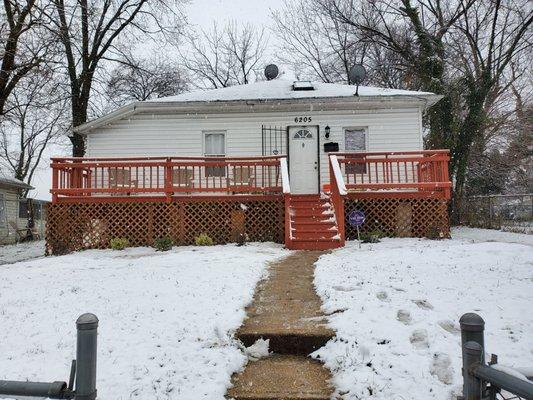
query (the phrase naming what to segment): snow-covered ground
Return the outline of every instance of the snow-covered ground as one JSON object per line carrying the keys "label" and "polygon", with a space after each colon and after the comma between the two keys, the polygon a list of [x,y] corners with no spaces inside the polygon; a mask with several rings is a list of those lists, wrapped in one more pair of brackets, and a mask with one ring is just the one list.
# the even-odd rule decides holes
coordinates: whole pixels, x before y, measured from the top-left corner
{"label": "snow-covered ground", "polygon": [[499,363],[515,367],[533,366],[533,246],[532,236],[487,230],[460,228],[452,232],[454,239],[438,241],[410,239],[385,239],[379,244],[364,244],[360,250],[355,242],[348,242],[347,246],[319,259],[315,275],[315,286],[324,303],[324,309],[330,316],[330,324],[337,332],[337,337],[313,355],[322,358],[333,372],[335,385],[344,399],[384,399],[397,400],[454,399],[461,387],[461,356],[458,320],[463,313],[472,311],[480,314],[486,321],[486,352],[499,354]]}
{"label": "snow-covered ground", "polygon": [[230,375],[245,364],[247,358],[231,338],[231,332],[240,326],[245,315],[244,306],[251,301],[256,283],[265,273],[267,263],[288,254],[281,246],[270,244],[251,244],[241,247],[230,245],[198,248],[184,247],[161,253],[149,248],[128,249],[124,251],[94,250],[3,265],[0,270],[0,379],[35,380],[41,381],[68,380],[70,361],[75,355],[75,319],[83,312],[94,312],[99,318],[98,394],[100,399],[221,399],[230,383]]}
{"label": "snow-covered ground", "polygon": [[6,245],[0,246],[0,265],[26,260],[32,259],[40,257],[44,257],[45,251],[45,240],[38,240],[40,241],[35,241],[10,245]]}

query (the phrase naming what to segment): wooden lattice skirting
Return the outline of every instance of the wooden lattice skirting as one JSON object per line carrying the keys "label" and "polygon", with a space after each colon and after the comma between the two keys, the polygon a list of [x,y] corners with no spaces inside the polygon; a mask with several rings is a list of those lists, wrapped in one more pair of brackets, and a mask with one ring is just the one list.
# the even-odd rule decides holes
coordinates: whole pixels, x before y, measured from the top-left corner
{"label": "wooden lattice skirting", "polygon": [[132,246],[149,246],[153,244],[154,239],[167,236],[171,238],[177,246],[194,244],[196,237],[203,233],[208,234],[216,244],[222,244],[241,241],[243,237],[247,241],[272,241],[283,244],[284,234],[284,205],[282,197],[272,199],[258,200],[239,199],[220,201],[184,201],[168,203],[162,202],[111,202],[61,203],[50,205],[47,224],[46,243],[48,254],[62,254],[83,249],[98,248],[108,248],[110,239],[115,238],[127,238]]}
{"label": "wooden lattice skirting", "polygon": [[435,238],[439,237],[446,238],[450,237],[450,231],[447,207],[447,200],[435,198],[418,198],[396,199],[387,198],[377,199],[362,199],[346,198],[344,202],[345,214],[346,239],[357,239],[357,230],[349,224],[348,217],[353,210],[362,210],[365,214],[365,224],[360,228],[363,233],[378,231],[389,237],[428,237]]}

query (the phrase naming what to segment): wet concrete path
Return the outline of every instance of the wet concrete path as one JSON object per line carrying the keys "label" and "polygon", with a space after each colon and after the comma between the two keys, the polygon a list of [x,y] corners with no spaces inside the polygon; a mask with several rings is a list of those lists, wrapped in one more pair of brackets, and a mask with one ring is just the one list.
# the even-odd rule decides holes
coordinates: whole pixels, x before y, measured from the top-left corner
{"label": "wet concrete path", "polygon": [[319,362],[308,357],[308,354],[321,347],[334,336],[335,332],[326,326],[326,319],[321,310],[321,302],[315,291],[313,284],[314,264],[323,251],[299,251],[269,266],[269,278],[259,284],[253,302],[247,309],[247,319],[235,335],[247,346],[251,346],[258,338],[269,339],[272,356],[249,363],[242,373],[234,375],[232,379],[234,387],[228,391],[227,397],[239,400],[274,400],[278,399],[305,400],[329,400],[333,392],[330,382],[330,372]]}

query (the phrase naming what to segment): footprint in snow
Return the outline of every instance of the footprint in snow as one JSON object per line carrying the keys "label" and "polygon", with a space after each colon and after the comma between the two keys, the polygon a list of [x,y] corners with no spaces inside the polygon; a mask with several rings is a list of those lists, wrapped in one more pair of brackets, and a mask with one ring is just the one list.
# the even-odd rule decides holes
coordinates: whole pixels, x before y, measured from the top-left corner
{"label": "footprint in snow", "polygon": [[410,312],[406,310],[398,310],[397,315],[397,320],[401,322],[406,325],[408,325],[412,322],[412,318]]}
{"label": "footprint in snow", "polygon": [[381,291],[377,293],[376,296],[379,300],[386,302],[390,302],[390,299],[387,292],[385,291]]}
{"label": "footprint in snow", "polygon": [[337,285],[339,286],[332,286],[332,290],[333,289],[337,291],[347,292],[356,290],[360,290],[362,289],[361,285],[352,286],[346,285],[348,286]]}
{"label": "footprint in snow", "polygon": [[417,299],[419,300],[412,300],[412,302],[418,306],[420,308],[427,310],[431,310],[434,308],[428,301],[424,299],[423,300]]}
{"label": "footprint in snow", "polygon": [[450,358],[448,354],[438,352],[434,354],[431,367],[430,369],[430,373],[438,378],[438,380],[447,385],[451,384],[453,380],[453,371]]}
{"label": "footprint in snow", "polygon": [[448,320],[442,320],[438,322],[439,326],[446,331],[452,334],[457,335],[461,332],[458,326],[454,321]]}
{"label": "footprint in snow", "polygon": [[410,341],[412,344],[416,349],[422,349],[429,348],[428,335],[427,330],[423,329],[414,330],[410,337]]}

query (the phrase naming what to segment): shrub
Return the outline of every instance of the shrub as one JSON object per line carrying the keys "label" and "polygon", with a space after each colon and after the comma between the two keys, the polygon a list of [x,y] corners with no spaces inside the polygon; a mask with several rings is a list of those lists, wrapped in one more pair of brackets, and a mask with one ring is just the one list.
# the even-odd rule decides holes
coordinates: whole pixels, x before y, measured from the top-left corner
{"label": "shrub", "polygon": [[370,232],[361,233],[360,236],[362,242],[365,243],[379,243],[381,238],[385,236],[383,232],[379,230],[374,230]]}
{"label": "shrub", "polygon": [[110,241],[110,247],[114,250],[124,250],[125,248],[130,246],[129,240],[126,238],[112,238]]}
{"label": "shrub", "polygon": [[439,240],[444,238],[445,237],[444,230],[439,224],[433,224],[428,227],[428,228],[426,232],[426,236],[428,239],[435,240]]}
{"label": "shrub", "polygon": [[197,246],[212,246],[213,244],[213,240],[206,234],[200,234],[197,238],[196,236],[195,242]]}
{"label": "shrub", "polygon": [[171,238],[167,237],[161,237],[163,238],[158,238],[154,240],[154,242],[153,247],[158,251],[166,251],[171,250],[171,249],[174,244]]}

